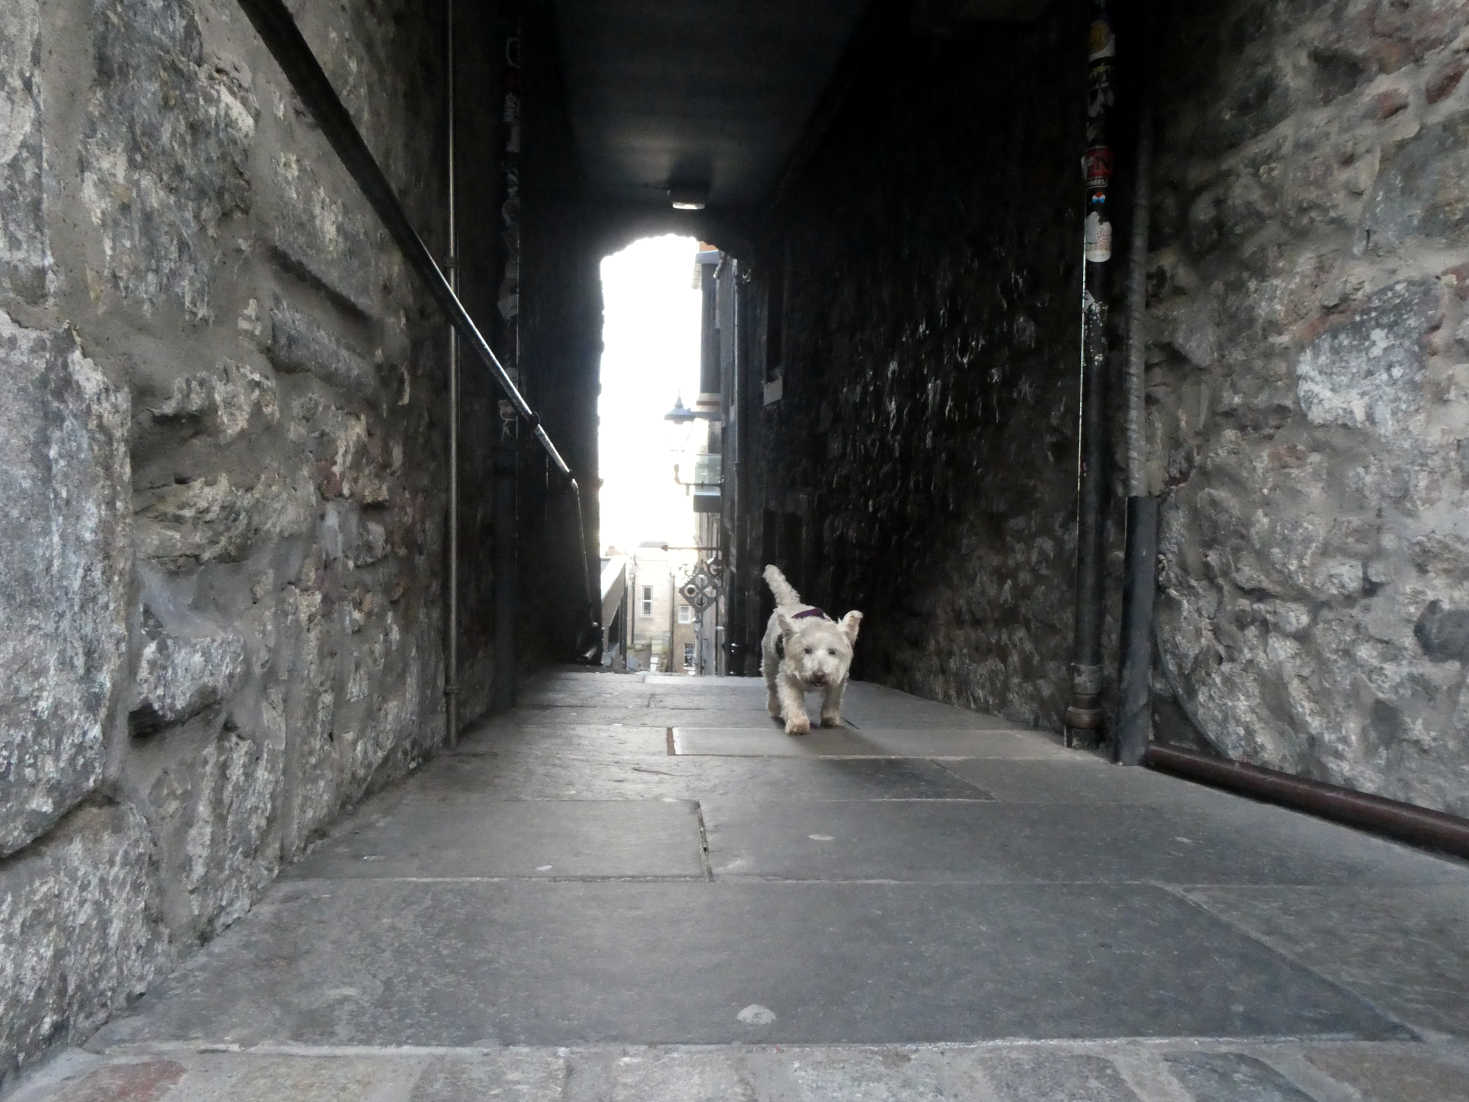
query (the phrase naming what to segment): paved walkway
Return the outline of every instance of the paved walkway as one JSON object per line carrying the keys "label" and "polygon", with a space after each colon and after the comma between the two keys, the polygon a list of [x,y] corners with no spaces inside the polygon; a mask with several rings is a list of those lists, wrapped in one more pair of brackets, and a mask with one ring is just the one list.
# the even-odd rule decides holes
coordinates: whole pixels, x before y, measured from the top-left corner
{"label": "paved walkway", "polygon": [[15,1100],[157,1100],[584,1100],[1249,1099],[1469,1099],[1469,869],[1377,838],[1142,770],[1117,768],[1001,721],[861,684],[849,690],[846,728],[790,739],[765,717],[761,682],[556,672],[528,687],[522,708],[482,727],[405,783],[375,797],[282,878],[253,911],[87,1045],[54,1061]]}

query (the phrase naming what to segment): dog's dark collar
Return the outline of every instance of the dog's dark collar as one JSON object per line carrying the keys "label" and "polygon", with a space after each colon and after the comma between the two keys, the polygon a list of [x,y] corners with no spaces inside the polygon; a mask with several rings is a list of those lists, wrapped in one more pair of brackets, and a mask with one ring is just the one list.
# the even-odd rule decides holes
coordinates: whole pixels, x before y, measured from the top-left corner
{"label": "dog's dark collar", "polygon": [[[820,617],[825,620],[832,620],[820,608],[812,607],[791,615],[788,619],[795,620],[816,617]],[[777,656],[783,659],[785,655],[783,636],[777,636],[775,647]]]}

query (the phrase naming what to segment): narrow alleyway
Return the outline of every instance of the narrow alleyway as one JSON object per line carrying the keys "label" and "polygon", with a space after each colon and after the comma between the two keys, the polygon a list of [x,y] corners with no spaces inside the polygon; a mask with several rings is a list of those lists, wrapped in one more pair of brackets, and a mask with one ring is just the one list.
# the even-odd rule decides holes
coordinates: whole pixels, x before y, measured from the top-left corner
{"label": "narrow alleyway", "polygon": [[369,800],[280,879],[253,911],[80,1049],[61,1054],[15,1100],[127,1098],[163,1100],[736,1099],[1444,1099],[1469,1097],[1469,868],[1347,829],[1138,769],[1117,768],[1001,721],[862,684],[849,691],[846,729],[789,739],[764,714],[760,681],[556,672],[534,682],[517,710],[482,726],[405,782]]}

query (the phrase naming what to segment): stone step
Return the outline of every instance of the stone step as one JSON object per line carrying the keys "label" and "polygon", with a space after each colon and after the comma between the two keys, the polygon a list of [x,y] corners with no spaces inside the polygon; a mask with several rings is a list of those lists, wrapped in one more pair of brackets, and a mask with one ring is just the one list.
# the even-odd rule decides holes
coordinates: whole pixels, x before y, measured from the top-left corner
{"label": "stone step", "polygon": [[194,1045],[124,1047],[104,1053],[72,1051],[21,1087],[8,1102],[84,1102],[104,1098],[175,1102],[275,1100],[330,1102],[348,1098],[377,1102],[464,1102],[492,1097],[537,1102],[651,1102],[698,1099],[752,1102],[906,1102],[937,1098],[989,1102],[1035,1102],[1052,1098],[1077,1102],[1326,1102],[1391,1099],[1395,1102],[1438,1102],[1469,1097],[1469,1052],[1461,1044],[1361,1043],[1122,1042],[912,1046],[606,1046],[461,1048],[262,1046],[246,1050]]}

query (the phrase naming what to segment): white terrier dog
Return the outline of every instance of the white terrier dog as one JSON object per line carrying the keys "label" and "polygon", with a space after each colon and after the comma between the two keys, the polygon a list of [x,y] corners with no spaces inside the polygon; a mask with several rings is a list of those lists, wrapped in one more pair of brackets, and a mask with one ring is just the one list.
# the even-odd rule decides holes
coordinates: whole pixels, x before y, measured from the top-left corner
{"label": "white terrier dog", "polygon": [[837,623],[818,608],[805,604],[777,566],[767,564],[763,573],[777,603],[762,641],[762,670],[767,684],[769,714],[784,719],[786,733],[797,736],[811,730],[805,707],[805,693],[817,690],[824,691],[820,722],[823,727],[840,726],[840,709],[862,616],[861,611],[849,611]]}

